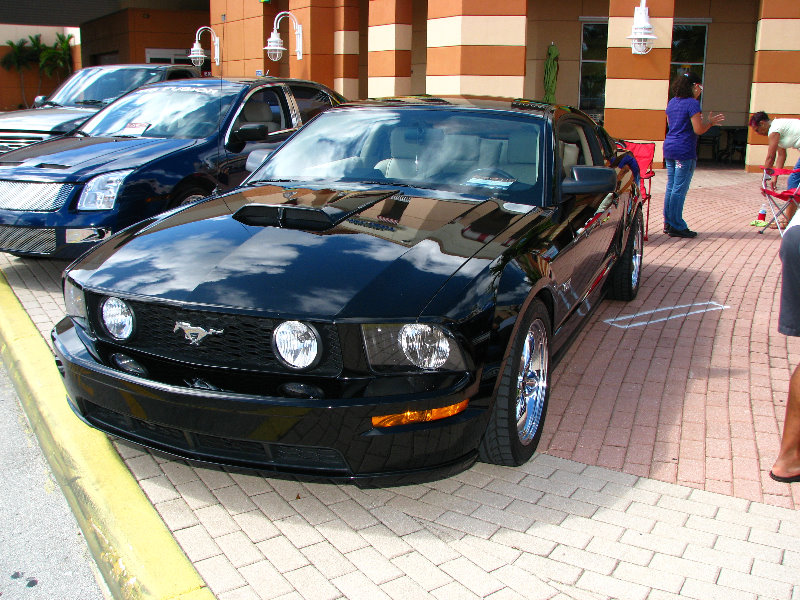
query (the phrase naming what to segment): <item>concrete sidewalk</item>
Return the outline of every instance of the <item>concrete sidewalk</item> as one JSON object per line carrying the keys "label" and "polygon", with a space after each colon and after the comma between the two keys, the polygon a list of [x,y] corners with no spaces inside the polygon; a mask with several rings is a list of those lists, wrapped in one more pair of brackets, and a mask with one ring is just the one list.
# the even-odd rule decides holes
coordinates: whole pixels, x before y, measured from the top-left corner
{"label": "concrete sidewalk", "polygon": [[[159,515],[169,535],[130,556],[125,576],[137,578],[145,597],[185,597],[212,592],[220,600],[276,598],[483,598],[634,599],[699,598],[800,600],[800,488],[774,482],[766,476],[777,451],[791,367],[800,362],[800,340],[776,334],[779,280],[778,232],[759,233],[749,225],[761,205],[758,176],[729,169],[701,170],[697,171],[685,210],[686,221],[701,234],[692,241],[662,235],[663,170],[655,178],[641,293],[633,303],[603,301],[553,376],[553,390],[542,452],[522,468],[510,469],[480,464],[455,477],[424,485],[372,490],[273,479],[221,469],[197,468],[117,442],[106,456],[86,459],[85,470],[116,463],[144,494],[115,506],[115,498],[100,500],[125,528],[134,502],[135,519]],[[59,276],[63,263],[0,256],[0,268],[44,340],[63,313]],[[13,378],[33,403],[65,407],[63,389],[37,394],[35,389],[49,359],[47,347],[40,337],[36,370]],[[191,571],[178,575],[180,591],[164,591],[150,562],[166,554],[180,564],[181,548],[208,587],[195,586]],[[97,436],[66,413],[60,413],[48,428],[75,427],[75,436]],[[11,373],[24,371],[33,350],[22,353],[2,352]],[[3,328],[14,311],[1,299],[0,343],[14,346]],[[133,598],[124,585],[110,586]]]}

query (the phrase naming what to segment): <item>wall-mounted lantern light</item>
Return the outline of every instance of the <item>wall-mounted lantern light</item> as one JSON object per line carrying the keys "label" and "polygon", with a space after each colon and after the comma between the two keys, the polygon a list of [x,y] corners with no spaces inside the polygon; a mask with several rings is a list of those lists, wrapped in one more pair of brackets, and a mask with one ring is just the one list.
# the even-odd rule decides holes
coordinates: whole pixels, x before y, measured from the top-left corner
{"label": "wall-mounted lantern light", "polygon": [[280,20],[288,16],[294,27],[296,42],[296,56],[297,60],[302,60],[302,25],[299,24],[295,16],[290,11],[284,11],[277,14],[274,21],[273,30],[264,48],[267,52],[268,58],[273,61],[279,61],[283,53],[286,49],[278,32]]}
{"label": "wall-mounted lantern light", "polygon": [[654,34],[654,30],[649,19],[649,12],[646,6],[646,0],[641,0],[640,6],[635,8],[632,32],[627,38],[631,40],[631,44],[632,54],[638,54],[642,55],[650,52],[653,46],[653,41],[658,38]]}
{"label": "wall-mounted lantern light", "polygon": [[219,39],[215,32],[209,27],[205,26],[198,29],[196,33],[196,40],[192,47],[188,56],[196,67],[202,66],[206,58],[206,55],[200,43],[201,32],[206,31],[210,32],[214,49],[214,60],[216,65],[220,65],[220,50]]}

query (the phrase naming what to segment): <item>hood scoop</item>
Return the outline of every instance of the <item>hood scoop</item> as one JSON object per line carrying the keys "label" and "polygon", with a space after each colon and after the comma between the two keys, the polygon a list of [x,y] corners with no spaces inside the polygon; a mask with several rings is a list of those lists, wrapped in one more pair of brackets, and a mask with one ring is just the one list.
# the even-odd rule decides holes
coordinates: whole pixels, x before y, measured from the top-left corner
{"label": "hood scoop", "polygon": [[53,163],[41,163],[37,165],[36,164],[36,168],[49,169],[69,169],[71,165],[65,165]]}
{"label": "hood scoop", "polygon": [[323,231],[329,229],[342,219],[333,218],[341,215],[341,211],[335,211],[336,215],[330,214],[323,209],[303,206],[270,205],[265,204],[248,204],[236,211],[233,216],[234,219],[246,225],[265,227],[275,227],[316,231]]}

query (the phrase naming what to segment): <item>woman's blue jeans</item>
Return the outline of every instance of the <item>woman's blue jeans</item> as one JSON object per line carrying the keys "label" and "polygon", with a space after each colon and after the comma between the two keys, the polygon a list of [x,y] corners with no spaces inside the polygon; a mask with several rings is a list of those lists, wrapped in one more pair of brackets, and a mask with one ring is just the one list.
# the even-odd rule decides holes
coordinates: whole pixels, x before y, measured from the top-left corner
{"label": "woman's blue jeans", "polygon": [[667,181],[664,205],[664,224],[676,230],[684,230],[688,227],[682,216],[685,199],[691,182],[696,165],[696,160],[677,160],[665,159],[667,171]]}
{"label": "woman's blue jeans", "polygon": [[[787,189],[792,189],[797,188],[800,184],[800,173],[792,173],[787,180]],[[794,169],[800,169],[800,158],[795,165]]]}

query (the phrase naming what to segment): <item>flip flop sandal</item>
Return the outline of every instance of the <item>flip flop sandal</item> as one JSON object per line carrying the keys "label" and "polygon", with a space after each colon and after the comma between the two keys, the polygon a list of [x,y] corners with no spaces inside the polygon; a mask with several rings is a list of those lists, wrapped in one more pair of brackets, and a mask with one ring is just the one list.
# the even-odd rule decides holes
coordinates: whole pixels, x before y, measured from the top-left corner
{"label": "flip flop sandal", "polygon": [[793,476],[786,477],[775,475],[771,470],[768,475],[774,480],[783,483],[796,483],[800,482],[800,474]]}

